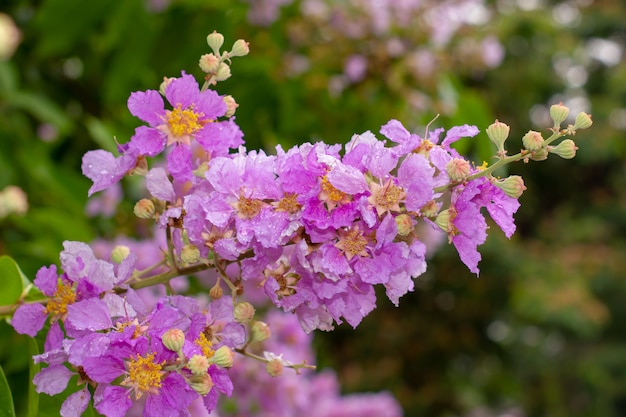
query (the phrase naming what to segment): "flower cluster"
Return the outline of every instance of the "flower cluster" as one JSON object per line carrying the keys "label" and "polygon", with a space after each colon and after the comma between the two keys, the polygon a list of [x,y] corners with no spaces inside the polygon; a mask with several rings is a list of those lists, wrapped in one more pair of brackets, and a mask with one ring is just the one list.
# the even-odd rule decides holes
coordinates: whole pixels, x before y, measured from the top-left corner
{"label": "flower cluster", "polygon": [[[44,352],[34,360],[48,365],[34,379],[38,391],[53,395],[63,392],[74,375],[82,387],[65,400],[61,415],[80,415],[92,399],[96,410],[108,417],[122,416],[140,401],[146,416],[181,416],[200,402],[208,413],[216,408],[218,391],[228,396],[234,391],[231,377],[247,379],[246,374],[228,373],[235,352],[265,363],[268,376],[280,376],[285,366],[300,372],[307,369],[308,352],[300,364],[268,351],[261,356],[249,350],[258,342],[284,353],[290,349],[284,343],[271,344],[268,325],[255,318],[255,309],[246,297],[265,304],[269,302],[296,317],[303,331],[327,330],[344,321],[355,327],[376,305],[375,285],[382,285],[393,304],[414,288],[414,279],[426,270],[426,247],[418,232],[423,225],[444,232],[470,270],[478,275],[479,247],[486,239],[488,226],[485,211],[509,238],[515,230],[514,217],[524,185],[520,177],[494,178],[491,172],[513,161],[545,160],[551,152],[565,158],[573,157],[577,148],[571,138],[552,146],[553,141],[592,125],[589,115],[580,112],[574,124],[560,129],[569,114],[564,105],[552,105],[552,135],[545,140],[540,132],[529,131],[523,138],[523,151],[508,157],[504,145],[510,129],[499,121],[487,128],[487,136],[498,147],[494,165],[475,166],[451,146],[460,138],[477,136],[479,129],[469,125],[435,130],[423,137],[409,132],[397,119],[381,127],[382,140],[370,132],[354,135],[345,146],[305,143],[287,150],[278,146],[273,154],[246,149],[233,115],[237,106],[232,97],[219,95],[209,88],[230,76],[229,58],[248,54],[248,44],[240,39],[229,52],[220,52],[224,37],[214,32],[206,39],[213,52],[202,56],[199,64],[206,76],[202,88],[190,74],[165,79],[160,89],[132,93],[128,101],[129,111],[148,125],[139,126],[128,143],[119,145],[119,157],[102,150],[90,151],[83,158],[83,173],[94,182],[89,194],[112,188],[127,174],[145,174],[147,195],[135,205],[134,213],[164,231],[166,248],[153,265],[145,266],[127,246],[114,248],[110,262],[97,257],[88,244],[66,241],[60,257],[62,273],[54,265],[40,269],[33,284],[42,292],[38,302],[19,302],[11,324],[19,333],[35,336],[50,321]],[[137,290],[211,270],[209,297],[159,296],[151,303]],[[316,402],[316,416],[334,415],[323,408],[337,406],[335,382],[316,377],[311,379],[311,396],[327,400]],[[355,415],[364,415],[360,403],[370,403],[364,398],[341,405]],[[294,397],[294,410],[313,409]],[[269,407],[267,415],[280,415]],[[156,158],[151,167],[147,158]]]}

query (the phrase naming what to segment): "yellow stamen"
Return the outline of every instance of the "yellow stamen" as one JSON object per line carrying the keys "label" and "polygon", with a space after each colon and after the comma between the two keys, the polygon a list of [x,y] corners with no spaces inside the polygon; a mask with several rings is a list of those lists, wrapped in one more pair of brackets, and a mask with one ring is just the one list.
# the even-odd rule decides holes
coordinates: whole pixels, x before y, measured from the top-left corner
{"label": "yellow stamen", "polygon": [[166,123],[168,124],[169,130],[174,137],[182,137],[194,134],[202,128],[202,125],[199,119],[204,114],[200,113],[196,113],[193,109],[189,108],[183,110],[180,104],[172,110],[167,112],[166,119]]}
{"label": "yellow stamen", "polygon": [[194,342],[202,351],[204,356],[208,358],[211,358],[214,354],[215,353],[213,349],[212,348],[212,343],[207,337],[204,332],[200,334],[200,335]]}
{"label": "yellow stamen", "polygon": [[154,363],[155,352],[142,356],[139,355],[127,363],[128,372],[128,376],[125,380],[121,382],[121,385],[132,387],[135,392],[135,398],[138,400],[145,393],[157,393],[162,384],[162,377],[164,373],[162,370],[162,364]]}
{"label": "yellow stamen", "polygon": [[65,284],[62,282],[58,282],[57,289],[54,295],[47,303],[46,308],[46,312],[55,315],[62,316],[67,313],[67,305],[75,303],[76,295],[73,291],[71,285]]}

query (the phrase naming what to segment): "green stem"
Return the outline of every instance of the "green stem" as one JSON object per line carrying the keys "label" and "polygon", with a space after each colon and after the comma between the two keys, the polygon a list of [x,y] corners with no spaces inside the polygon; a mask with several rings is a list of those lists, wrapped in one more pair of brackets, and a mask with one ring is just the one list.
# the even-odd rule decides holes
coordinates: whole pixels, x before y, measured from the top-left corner
{"label": "green stem", "polygon": [[[264,363],[269,363],[270,361],[263,357],[250,352],[244,349],[235,349],[235,352],[247,357],[260,361]],[[289,365],[283,365],[286,367],[294,369],[297,373],[301,369],[316,369],[316,365],[308,365],[305,360],[302,363]]]}

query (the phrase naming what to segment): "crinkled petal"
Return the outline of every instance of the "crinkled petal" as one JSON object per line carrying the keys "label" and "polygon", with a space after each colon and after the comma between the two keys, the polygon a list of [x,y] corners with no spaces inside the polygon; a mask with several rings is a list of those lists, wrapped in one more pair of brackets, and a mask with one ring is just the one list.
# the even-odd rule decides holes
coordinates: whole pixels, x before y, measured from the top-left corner
{"label": "crinkled petal", "polygon": [[66,322],[77,330],[86,330],[95,331],[109,329],[112,325],[111,318],[107,306],[102,300],[95,298],[89,298],[67,306],[67,317]]}
{"label": "crinkled petal", "polygon": [[146,126],[140,126],[135,129],[135,132],[128,145],[130,150],[134,150],[139,155],[144,155],[153,157],[161,153],[165,149],[167,141],[167,135],[158,129]]}
{"label": "crinkled petal", "polygon": [[91,399],[91,395],[88,389],[86,387],[70,395],[63,403],[60,410],[60,415],[63,417],[74,417],[81,416],[87,408]]}
{"label": "crinkled petal", "polygon": [[117,158],[109,152],[102,150],[89,151],[83,156],[82,163],[82,173],[87,177],[93,181],[93,186],[89,188],[88,195],[90,196],[96,192],[106,189],[118,182],[126,175],[126,173],[136,165],[136,154],[132,152],[127,152]]}
{"label": "crinkled petal", "polygon": [[163,122],[163,117],[165,113],[164,108],[164,102],[159,92],[154,90],[148,90],[144,92],[133,92],[130,96],[127,103],[130,113],[136,117],[148,123],[152,126],[157,126]]}
{"label": "crinkled petal", "polygon": [[45,393],[51,395],[59,394],[65,390],[69,381],[73,374],[66,366],[62,364],[53,365],[43,369],[33,377],[33,383],[36,387],[36,391],[39,393]]}
{"label": "crinkled petal", "polygon": [[96,400],[95,407],[97,411],[107,417],[124,417],[132,405],[132,401],[125,388],[118,386],[112,386],[108,385],[103,388]]}
{"label": "crinkled petal", "polygon": [[58,282],[58,274],[56,265],[52,265],[49,267],[42,266],[38,271],[35,278],[34,283],[42,292],[44,294],[49,297],[53,296],[57,290]]}
{"label": "crinkled petal", "polygon": [[183,72],[181,77],[173,79],[165,89],[165,95],[170,104],[174,107],[180,106],[184,109],[190,107],[198,98],[200,91],[197,82],[193,76]]}
{"label": "crinkled petal", "polygon": [[155,197],[161,200],[172,202],[176,199],[174,188],[168,177],[166,170],[161,167],[157,167],[150,170],[146,176],[146,185],[150,193]]}
{"label": "crinkled petal", "polygon": [[47,318],[46,308],[43,305],[36,303],[26,304],[19,306],[13,316],[11,323],[15,330],[19,333],[28,335],[32,337],[36,336],[38,332],[42,329]]}

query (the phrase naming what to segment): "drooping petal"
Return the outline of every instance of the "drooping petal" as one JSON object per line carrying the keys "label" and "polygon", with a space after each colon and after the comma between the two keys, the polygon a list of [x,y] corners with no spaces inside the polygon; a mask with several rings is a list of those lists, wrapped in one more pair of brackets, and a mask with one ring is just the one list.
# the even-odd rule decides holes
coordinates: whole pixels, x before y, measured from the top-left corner
{"label": "drooping petal", "polygon": [[153,127],[162,123],[164,114],[164,103],[160,93],[154,90],[148,90],[144,92],[135,92],[131,94],[127,102],[128,108],[131,114],[148,123]]}
{"label": "drooping petal", "polygon": [[34,303],[32,304],[25,304],[19,307],[14,314],[11,323],[15,330],[19,333],[28,335],[34,338],[42,328],[47,318],[46,308],[40,304]]}
{"label": "drooping petal", "polygon": [[53,365],[43,369],[33,377],[33,383],[36,387],[36,391],[40,393],[45,393],[49,395],[55,395],[63,392],[66,388],[69,381],[73,374],[66,366],[62,364]]}

